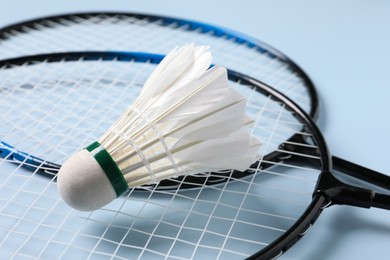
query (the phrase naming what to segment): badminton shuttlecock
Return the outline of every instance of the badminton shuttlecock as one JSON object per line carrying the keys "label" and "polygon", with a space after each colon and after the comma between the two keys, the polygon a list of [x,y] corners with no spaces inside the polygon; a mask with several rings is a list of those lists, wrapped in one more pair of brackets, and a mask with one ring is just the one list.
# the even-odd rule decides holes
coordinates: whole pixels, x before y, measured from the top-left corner
{"label": "badminton shuttlecock", "polygon": [[246,99],[237,92],[228,86],[227,73],[225,68],[217,66],[210,68],[211,54],[207,47],[203,46],[186,45],[175,49],[166,56],[147,80],[139,96],[117,121],[100,139],[69,158],[63,165],[58,174],[57,182],[60,195],[73,208],[84,211],[94,210],[100,208],[119,196],[130,188],[182,175],[230,169],[245,170],[256,161],[260,142],[249,133],[253,121],[245,115],[246,107]]}

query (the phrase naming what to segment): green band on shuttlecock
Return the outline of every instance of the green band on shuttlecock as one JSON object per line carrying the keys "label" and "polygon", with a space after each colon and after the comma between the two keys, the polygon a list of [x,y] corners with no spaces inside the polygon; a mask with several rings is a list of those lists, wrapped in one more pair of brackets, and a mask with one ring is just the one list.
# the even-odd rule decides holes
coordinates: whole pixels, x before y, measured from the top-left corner
{"label": "green band on shuttlecock", "polygon": [[84,148],[91,153],[94,157],[106,175],[110,181],[116,193],[117,197],[118,197],[128,190],[128,185],[124,178],[122,173],[113,159],[104,147],[100,143],[96,141]]}

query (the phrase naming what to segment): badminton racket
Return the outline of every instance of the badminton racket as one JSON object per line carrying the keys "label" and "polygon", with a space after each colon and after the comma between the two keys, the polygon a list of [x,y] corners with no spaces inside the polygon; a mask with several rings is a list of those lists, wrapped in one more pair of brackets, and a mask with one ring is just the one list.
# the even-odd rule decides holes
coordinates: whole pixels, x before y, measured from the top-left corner
{"label": "badminton racket", "polygon": [[[138,94],[144,82],[162,57],[154,54],[136,53],[85,52],[42,55],[12,59],[0,62],[1,98],[0,110],[4,121],[0,129],[0,135],[9,141],[0,148],[3,158],[0,162],[1,182],[0,190],[1,254],[6,257],[47,258],[69,257],[126,259],[134,258],[202,259],[206,257],[223,259],[234,258],[248,258],[270,259],[280,255],[301,238],[315,221],[325,207],[335,204],[344,204],[362,207],[375,207],[390,209],[389,196],[366,189],[344,184],[333,176],[332,159],[322,135],[310,117],[299,106],[276,90],[254,79],[232,71],[229,72],[229,84],[249,99],[247,112],[255,121],[254,133],[263,143],[261,150],[262,157],[244,174],[226,170],[223,182],[217,185],[206,185],[214,176],[218,181],[222,176],[212,173],[189,176],[204,182],[173,178],[164,190],[156,186],[146,186],[133,189],[100,210],[88,213],[77,212],[71,209],[58,197],[55,181],[55,169],[47,161],[58,166],[70,155],[102,134]],[[389,189],[389,177],[371,172],[377,182],[383,181],[382,187]],[[181,189],[188,184],[193,189]],[[16,151],[9,146],[20,147]]]}
{"label": "badminton racket", "polygon": [[[0,59],[51,52],[83,51],[90,50],[102,51],[113,50],[126,50],[166,54],[174,47],[192,42],[202,45],[212,46],[215,63],[258,79],[287,95],[315,119],[317,119],[319,111],[319,104],[316,90],[312,82],[300,67],[285,55],[271,46],[249,36],[230,29],[201,22],[162,16],[134,13],[102,12],[94,13],[77,13],[52,16],[35,19],[10,25],[0,29]],[[362,167],[356,170],[360,166],[333,156],[334,168],[352,175],[358,174],[364,178],[376,179],[377,174],[372,178],[370,176],[371,171]],[[377,183],[384,183],[380,179]]]}

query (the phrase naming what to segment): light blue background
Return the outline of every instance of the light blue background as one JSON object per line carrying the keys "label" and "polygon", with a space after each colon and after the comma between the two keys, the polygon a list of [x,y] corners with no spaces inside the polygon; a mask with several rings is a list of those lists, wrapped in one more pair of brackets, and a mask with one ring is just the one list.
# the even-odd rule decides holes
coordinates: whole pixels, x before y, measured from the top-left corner
{"label": "light blue background", "polygon": [[[150,13],[197,20],[234,29],[258,38],[282,51],[299,64],[308,74],[317,86],[321,100],[321,108],[319,125],[328,142],[331,152],[336,155],[390,175],[390,164],[388,148],[390,144],[390,102],[388,98],[390,94],[390,1],[337,0],[319,1],[300,0],[292,1],[261,1],[257,0],[221,1],[200,0],[194,1],[166,0],[162,1],[154,0],[33,0],[0,0],[0,26],[40,16],[83,11],[126,11]],[[306,236],[280,259],[389,259],[388,247],[390,246],[390,212],[375,209],[367,210],[348,207],[335,206],[326,210]]]}

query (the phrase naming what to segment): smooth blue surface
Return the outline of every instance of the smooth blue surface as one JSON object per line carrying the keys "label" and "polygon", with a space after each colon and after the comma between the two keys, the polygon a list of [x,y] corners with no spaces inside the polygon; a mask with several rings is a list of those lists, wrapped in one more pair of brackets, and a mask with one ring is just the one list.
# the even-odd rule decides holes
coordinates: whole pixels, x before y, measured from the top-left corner
{"label": "smooth blue surface", "polygon": [[[388,99],[390,92],[390,1],[302,1],[258,1],[254,0],[226,1],[208,1],[204,0],[190,1],[168,0],[164,1],[100,0],[37,0],[33,1],[21,0],[6,1],[0,0],[0,26],[45,15],[51,15],[78,11],[132,11],[186,18],[224,26],[251,35],[279,49],[299,64],[308,74],[317,86],[321,100],[321,108],[319,125],[325,136],[332,153],[341,157],[390,175],[389,153],[387,149],[390,145],[390,103]],[[326,210],[306,236],[280,259],[389,259],[388,248],[390,244],[390,212],[374,209],[368,210],[349,207],[334,206]]]}

